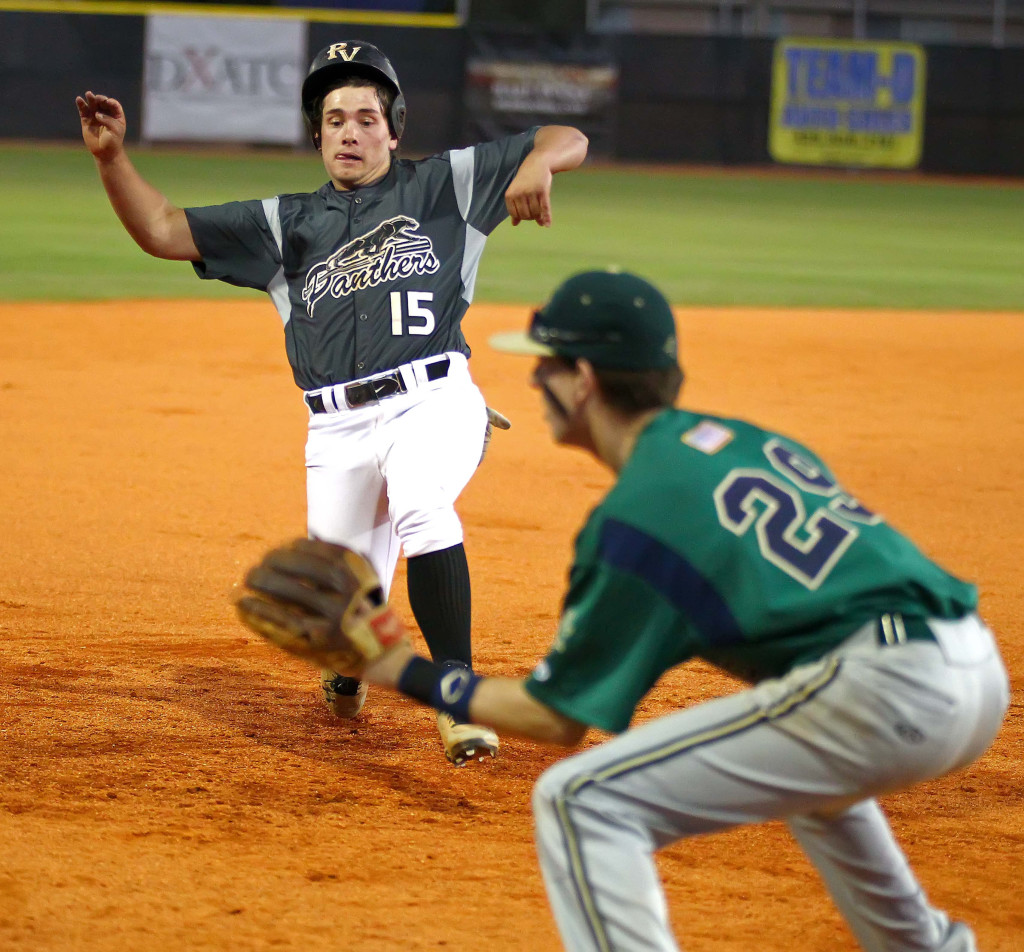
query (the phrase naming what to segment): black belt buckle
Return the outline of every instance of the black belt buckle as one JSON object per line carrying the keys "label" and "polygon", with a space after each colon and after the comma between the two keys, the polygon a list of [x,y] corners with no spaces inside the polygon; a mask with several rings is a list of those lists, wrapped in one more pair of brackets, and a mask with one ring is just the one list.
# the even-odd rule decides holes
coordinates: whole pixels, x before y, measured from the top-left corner
{"label": "black belt buckle", "polygon": [[398,370],[360,383],[347,385],[344,390],[346,402],[350,408],[357,408],[397,394],[405,393],[407,389]]}

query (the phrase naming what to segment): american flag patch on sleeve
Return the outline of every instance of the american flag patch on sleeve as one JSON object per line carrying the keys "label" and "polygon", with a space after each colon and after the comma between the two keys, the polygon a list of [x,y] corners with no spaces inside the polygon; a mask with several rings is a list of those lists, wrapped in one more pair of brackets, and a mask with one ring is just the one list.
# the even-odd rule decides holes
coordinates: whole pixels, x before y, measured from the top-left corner
{"label": "american flag patch on sleeve", "polygon": [[716,453],[733,439],[734,432],[718,422],[710,420],[703,420],[681,436],[681,441],[687,445],[709,455]]}

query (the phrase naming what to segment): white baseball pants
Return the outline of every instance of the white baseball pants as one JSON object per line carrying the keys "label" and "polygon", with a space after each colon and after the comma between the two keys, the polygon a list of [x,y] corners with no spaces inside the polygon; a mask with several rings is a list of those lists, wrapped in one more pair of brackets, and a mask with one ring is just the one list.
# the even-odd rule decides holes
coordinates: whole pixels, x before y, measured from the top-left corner
{"label": "white baseball pants", "polygon": [[401,550],[410,557],[454,546],[463,541],[463,529],[453,504],[479,465],[486,426],[486,407],[482,394],[471,379],[465,356],[452,352],[447,377],[429,382],[418,372],[414,389],[359,408],[310,415],[306,450],[308,535],[351,547],[368,558],[388,592]]}

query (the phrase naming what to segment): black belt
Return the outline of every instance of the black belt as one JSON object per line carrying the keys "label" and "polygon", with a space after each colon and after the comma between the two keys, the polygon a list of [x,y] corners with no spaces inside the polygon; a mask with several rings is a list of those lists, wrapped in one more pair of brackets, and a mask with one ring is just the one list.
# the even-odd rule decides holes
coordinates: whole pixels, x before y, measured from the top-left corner
{"label": "black belt", "polygon": [[[402,370],[396,369],[361,381],[344,385],[343,389],[346,405],[353,409],[373,403],[377,403],[385,398],[409,392]],[[426,365],[425,371],[428,382],[447,377],[450,367],[450,358],[445,357]],[[315,414],[330,412],[331,408],[326,405],[322,393],[305,394],[305,401],[310,410]],[[412,370],[405,371],[411,376]]]}
{"label": "black belt", "polygon": [[879,618],[877,623],[876,634],[879,644],[883,646],[893,646],[911,641],[936,641],[935,636],[925,620],[917,617],[905,617],[899,613],[886,613]]}

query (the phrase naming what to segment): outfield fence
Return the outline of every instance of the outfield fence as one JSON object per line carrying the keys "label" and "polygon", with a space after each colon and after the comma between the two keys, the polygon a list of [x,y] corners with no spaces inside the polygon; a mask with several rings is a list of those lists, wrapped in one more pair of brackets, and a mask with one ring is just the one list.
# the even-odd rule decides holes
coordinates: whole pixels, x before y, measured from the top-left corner
{"label": "outfield fence", "polygon": [[[247,109],[268,104],[268,95],[255,79],[272,74],[271,65],[224,50],[204,21],[263,22],[266,35],[292,35],[288,70],[276,72],[286,114],[311,52],[340,38],[361,38],[384,47],[400,74],[411,114],[403,146],[408,154],[425,154],[533,123],[570,122],[591,137],[593,156],[623,161],[755,165],[779,161],[807,164],[888,165],[934,173],[1024,176],[1024,46],[914,42],[917,71],[905,102],[899,94],[899,39],[820,37],[812,57],[784,59],[778,51],[787,37],[743,26],[691,32],[628,32],[608,28],[609,5],[599,5],[606,19],[564,23],[565,29],[532,29],[520,23],[486,23],[467,15],[465,3],[449,3],[445,12],[407,10],[354,11],[325,8],[119,2],[0,0],[0,139],[76,140],[80,131],[73,97],[87,88],[118,96],[133,119],[130,136],[160,139],[152,118],[154,83],[178,81],[181,95],[206,96],[218,82]],[[192,24],[179,65],[155,69],[151,24],[176,18]],[[260,129],[275,128],[277,137],[242,131],[224,137],[236,142],[305,145],[299,124],[261,122]],[[661,4],[676,11],[712,10],[710,2]],[[772,148],[782,122],[788,149]],[[764,11],[764,4],[731,3],[732,8]],[[783,76],[786,62],[810,64]],[[797,98],[779,106],[780,88]],[[999,22],[1016,24],[1016,6]]]}

